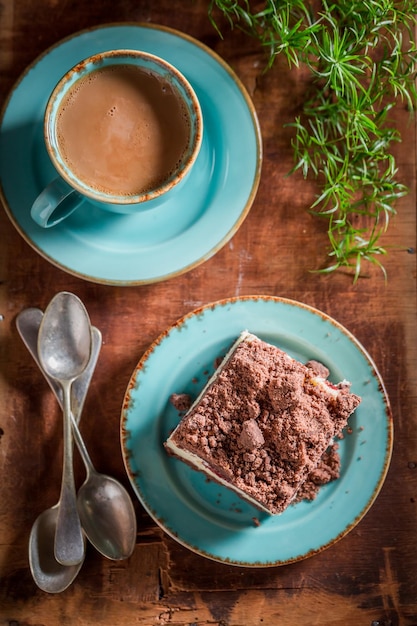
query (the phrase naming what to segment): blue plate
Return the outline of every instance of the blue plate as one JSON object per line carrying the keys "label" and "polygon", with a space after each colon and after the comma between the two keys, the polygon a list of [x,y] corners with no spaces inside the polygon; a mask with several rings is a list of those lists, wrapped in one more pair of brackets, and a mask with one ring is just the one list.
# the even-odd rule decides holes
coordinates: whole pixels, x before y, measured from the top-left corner
{"label": "blue plate", "polygon": [[[262,567],[281,565],[306,558],[330,546],[349,532],[369,510],[383,483],[390,462],[393,440],[393,428],[390,408],[381,378],[371,358],[355,338],[338,323],[320,311],[290,300],[270,297],[250,296],[217,302],[201,308],[182,318],[158,338],[139,361],[127,388],[121,419],[122,448],[126,469],[138,498],[151,517],[172,537],[193,551],[214,560],[239,566]],[[321,488],[316,499],[292,505],[279,516],[270,516],[245,503],[233,492],[206,479],[204,475],[166,454],[162,445],[180,418],[169,400],[170,394],[184,392],[196,396],[214,370],[215,359],[223,354],[244,328],[280,348],[303,362],[315,358],[330,369],[330,380],[337,383],[345,378],[352,383],[352,391],[362,397],[362,402],[349,420],[349,431],[340,442],[341,474],[339,479]]]}
{"label": "blue plate", "polygon": [[[188,36],[164,27],[138,24],[113,24],[78,33],[51,48],[28,68],[11,93],[4,109],[0,130],[0,178],[2,199],[9,217],[19,232],[32,247],[51,262],[69,273],[97,283],[128,285],[151,283],[183,273],[210,258],[234,235],[249,211],[259,184],[262,157],[260,131],[253,105],[245,89],[235,74],[218,55],[202,44]],[[92,54],[114,48],[127,48],[144,50],[165,58],[178,68],[192,84],[200,101],[204,122],[204,134],[202,148],[192,171],[184,183],[167,195],[166,201],[159,207],[133,215],[115,215],[102,210],[87,202],[62,224],[46,230],[36,225],[30,217],[30,208],[37,195],[56,175],[45,148],[43,137],[43,117],[48,95],[62,75],[77,62]]]}

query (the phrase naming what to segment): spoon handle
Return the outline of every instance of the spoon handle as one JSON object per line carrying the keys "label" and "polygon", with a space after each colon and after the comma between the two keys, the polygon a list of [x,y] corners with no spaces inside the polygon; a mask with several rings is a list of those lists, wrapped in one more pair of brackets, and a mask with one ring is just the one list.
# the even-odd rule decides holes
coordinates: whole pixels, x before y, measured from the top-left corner
{"label": "spoon handle", "polygon": [[76,565],[83,560],[85,552],[85,545],[79,516],[77,508],[75,485],[73,469],[73,451],[71,417],[71,388],[72,380],[62,381],[63,397],[63,425],[63,442],[64,448],[62,477],[60,501],[56,527],[54,552],[56,560],[63,565]]}
{"label": "spoon handle", "polygon": [[72,434],[80,455],[84,464],[87,474],[87,478],[92,472],[96,472],[92,462],[88,451],[82,436],[78,427],[77,421],[75,417],[73,412],[71,412],[71,420]]}

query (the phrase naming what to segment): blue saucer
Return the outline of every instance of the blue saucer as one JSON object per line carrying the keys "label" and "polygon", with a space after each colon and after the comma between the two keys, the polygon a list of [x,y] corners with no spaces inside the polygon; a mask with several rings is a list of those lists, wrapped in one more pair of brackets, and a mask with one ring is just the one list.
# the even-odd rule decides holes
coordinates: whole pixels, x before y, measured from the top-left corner
{"label": "blue saucer", "polygon": [[[307,558],[333,545],[355,527],[372,505],[382,486],[389,467],[393,443],[393,427],[391,411],[382,380],[370,356],[349,331],[324,313],[295,301],[272,297],[248,296],[210,304],[183,317],[157,339],[142,357],[134,371],[126,391],[121,419],[122,448],[126,469],[139,501],[165,532],[192,551],[216,561],[246,567],[264,567],[281,565]],[[337,382],[346,379],[352,383],[351,390],[363,399],[349,421],[349,428],[339,445],[341,464],[340,478],[320,488],[315,501],[303,501],[289,507],[280,515],[272,516],[262,512],[242,500],[233,492],[213,482],[181,461],[168,456],[162,445],[179,421],[179,415],[169,400],[172,393],[187,393],[195,398],[213,372],[217,358],[225,353],[244,328],[280,348],[302,362],[314,359],[324,363],[330,371],[330,380]]]}
{"label": "blue saucer", "polygon": [[[250,210],[259,184],[262,159],[261,135],[254,107],[243,85],[227,64],[206,46],[184,34],[164,27],[139,24],[112,24],[80,32],[50,48],[28,68],[12,91],[4,109],[0,130],[0,179],[2,198],[7,214],[21,235],[36,251],[66,272],[96,283],[127,285],[145,284],[167,279],[185,272],[210,258],[233,236]],[[62,75],[77,62],[94,53],[114,48],[140,49],[161,56],[173,64],[188,78],[199,98],[204,117],[204,136],[201,151],[192,171],[181,186],[169,193],[162,206],[134,215],[116,215],[99,209],[87,201],[63,223],[46,230],[36,225],[30,217],[30,208],[37,195],[56,175],[45,148],[43,137],[43,116],[48,96]]]}

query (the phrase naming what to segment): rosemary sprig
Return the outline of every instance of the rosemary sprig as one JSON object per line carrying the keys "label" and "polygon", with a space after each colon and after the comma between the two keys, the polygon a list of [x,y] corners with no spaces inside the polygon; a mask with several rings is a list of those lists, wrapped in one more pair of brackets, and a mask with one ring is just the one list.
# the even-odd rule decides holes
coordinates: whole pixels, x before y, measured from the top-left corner
{"label": "rosemary sprig", "polygon": [[208,12],[210,19],[219,32],[215,16],[216,10],[226,17],[232,27],[236,26],[257,39],[267,52],[267,69],[271,68],[277,55],[284,55],[291,67],[307,66],[312,75],[312,88],[305,100],[302,112],[291,125],[294,129],[293,146],[295,164],[292,171],[301,170],[305,177],[312,176],[318,180],[321,190],[309,210],[327,221],[329,244],[329,263],[320,271],[328,273],[345,267],[353,272],[355,282],[363,272],[362,261],[377,265],[385,273],[381,258],[387,252],[379,243],[395,210],[395,202],[407,193],[407,188],[397,180],[397,168],[392,151],[392,144],[401,140],[400,134],[389,120],[389,113],[398,102],[404,102],[411,112],[415,107],[417,52],[414,35],[417,12],[417,0],[347,0],[312,2],[301,0],[268,0],[254,3],[247,0],[210,0]]}

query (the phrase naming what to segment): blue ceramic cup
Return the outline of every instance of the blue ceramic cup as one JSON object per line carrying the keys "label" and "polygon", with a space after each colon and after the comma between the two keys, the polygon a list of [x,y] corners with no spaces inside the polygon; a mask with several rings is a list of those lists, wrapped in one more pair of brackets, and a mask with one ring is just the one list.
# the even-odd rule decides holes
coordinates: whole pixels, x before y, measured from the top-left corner
{"label": "blue ceramic cup", "polygon": [[[79,63],[65,74],[55,87],[47,103],[44,121],[44,137],[47,151],[58,175],[37,197],[31,209],[31,216],[38,225],[45,228],[53,226],[69,216],[85,199],[107,211],[129,214],[150,209],[160,204],[171,190],[184,180],[195,162],[201,146],[203,130],[203,119],[197,96],[188,81],[175,67],[155,55],[133,50],[114,50],[93,55]],[[138,92],[131,97],[125,93],[133,79],[143,86],[140,103]],[[169,157],[170,161],[158,170],[160,161]],[[135,175],[145,176],[149,177],[138,182],[134,181]],[[113,133],[120,134],[114,140]]]}

